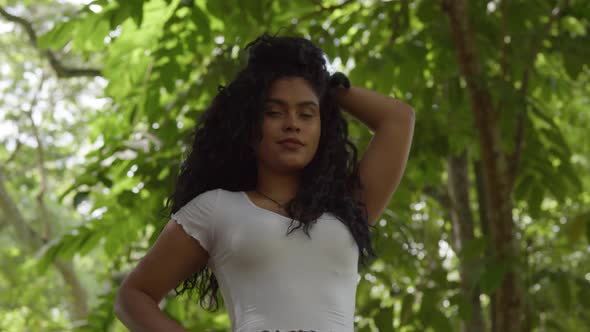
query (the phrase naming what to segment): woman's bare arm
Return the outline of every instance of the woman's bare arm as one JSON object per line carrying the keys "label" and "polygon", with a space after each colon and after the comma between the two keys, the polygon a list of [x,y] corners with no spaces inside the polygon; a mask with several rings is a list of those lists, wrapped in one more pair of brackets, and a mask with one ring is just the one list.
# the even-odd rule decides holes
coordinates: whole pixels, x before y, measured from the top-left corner
{"label": "woman's bare arm", "polygon": [[123,324],[133,332],[187,332],[182,326],[167,316],[160,309],[158,304],[167,293],[188,277],[199,270],[207,263],[209,256],[206,250],[193,238],[185,232],[178,223],[171,218],[154,244],[122,283],[116,297],[114,306],[115,314]]}
{"label": "woman's bare arm", "polygon": [[162,312],[155,301],[145,293],[136,289],[121,289],[118,294],[117,304],[115,306],[115,312],[120,321],[132,332],[158,332],[162,331],[179,332],[189,332],[185,328]]}

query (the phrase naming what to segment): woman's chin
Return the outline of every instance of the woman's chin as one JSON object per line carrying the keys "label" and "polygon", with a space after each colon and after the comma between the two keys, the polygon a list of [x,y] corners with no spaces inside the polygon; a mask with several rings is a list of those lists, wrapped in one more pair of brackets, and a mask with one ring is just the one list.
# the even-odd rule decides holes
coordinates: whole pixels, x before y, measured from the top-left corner
{"label": "woman's chin", "polygon": [[304,169],[307,164],[307,163],[301,160],[296,160],[298,161],[292,160],[281,160],[276,163],[277,167],[284,170],[295,171],[300,171]]}

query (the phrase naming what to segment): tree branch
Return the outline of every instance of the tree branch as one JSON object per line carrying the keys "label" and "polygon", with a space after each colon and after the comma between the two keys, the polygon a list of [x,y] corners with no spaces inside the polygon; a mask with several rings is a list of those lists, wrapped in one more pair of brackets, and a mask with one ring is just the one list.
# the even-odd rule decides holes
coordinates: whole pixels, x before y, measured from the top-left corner
{"label": "tree branch", "polygon": [[49,50],[42,50],[38,48],[37,41],[37,35],[31,23],[25,19],[8,13],[1,5],[0,8],[0,15],[8,21],[18,24],[23,28],[29,37],[31,44],[40,51],[40,53],[47,57],[51,66],[55,71],[59,78],[65,78],[87,76],[89,77],[102,76],[100,69],[86,68],[77,68],[64,66],[53,52]]}
{"label": "tree branch", "polygon": [[33,134],[37,143],[37,148],[36,148],[38,160],[37,163],[39,170],[41,181],[39,191],[36,196],[41,214],[41,219],[44,224],[44,232],[43,237],[48,238],[51,236],[52,232],[50,221],[50,216],[44,201],[45,194],[47,190],[47,176],[45,168],[45,150],[39,129],[36,124],[33,117],[33,111],[37,104],[39,95],[42,91],[43,86],[45,82],[45,73],[43,72],[39,81],[39,86],[33,97],[33,98],[30,104],[29,110],[22,110],[28,117],[31,123]]}
{"label": "tree branch", "polygon": [[[9,194],[5,186],[6,177],[2,165],[0,165],[0,208],[4,220],[8,221],[8,225],[14,226],[17,237],[27,251],[34,252],[47,243],[52,231],[50,226],[53,219],[43,200],[47,189],[47,176],[45,168],[45,151],[39,130],[33,118],[32,113],[38,102],[45,80],[45,73],[40,78],[39,87],[34,93],[29,109],[23,111],[31,121],[33,131],[37,144],[38,165],[41,177],[40,189],[36,197],[40,208],[42,221],[45,225],[45,234],[41,235],[26,222],[16,203]],[[67,285],[71,286],[72,298],[72,316],[77,320],[81,320],[88,316],[88,295],[76,273],[73,262],[68,262],[56,258],[53,263],[62,276]],[[41,51],[37,45],[37,37],[31,23],[22,18],[9,14],[0,5],[0,15],[10,21],[20,25],[29,36],[31,44],[49,59],[50,64],[56,72],[58,77],[91,76],[100,76],[100,71],[95,69],[66,68],[60,63],[55,55],[49,50]],[[8,159],[6,163],[13,160],[22,144],[17,138],[17,147]]]}
{"label": "tree branch", "polygon": [[[525,62],[526,66],[523,73],[522,82],[519,93],[520,93],[522,100],[525,100],[528,90],[530,75],[534,67],[534,63],[544,36],[548,35],[553,24],[561,17],[563,10],[569,6],[569,0],[564,0],[562,7],[556,6],[552,11],[549,20],[545,25],[538,39],[533,42],[531,47],[528,61]],[[514,134],[514,151],[506,157],[509,163],[508,176],[508,182],[509,188],[512,188],[516,179],[521,157],[524,137],[524,131],[526,116],[526,105],[523,104],[517,115],[516,124]]]}
{"label": "tree branch", "polygon": [[7,178],[2,169],[0,167],[0,208],[4,214],[5,220],[7,220],[9,226],[12,225],[16,232],[17,238],[21,241],[25,243],[25,248],[32,250],[40,247],[47,242],[47,239],[43,239],[25,220],[19,209],[7,190],[4,184],[5,179]]}
{"label": "tree branch", "polygon": [[490,182],[491,186],[503,191],[502,196],[508,187],[506,182],[507,166],[504,153],[502,152],[500,143],[501,137],[498,125],[498,113],[493,104],[485,75],[482,69],[482,62],[475,43],[475,39],[470,24],[465,1],[447,0],[441,0],[442,10],[448,15],[451,29],[450,33],[455,45],[458,62],[461,73],[466,80],[468,93],[471,99],[471,108],[475,116],[475,121],[479,134],[482,159],[490,172],[486,177]]}
{"label": "tree branch", "polygon": [[462,74],[467,82],[467,86],[471,100],[471,109],[475,116],[475,122],[478,130],[480,153],[483,162],[482,167],[487,192],[486,201],[490,214],[490,229],[494,259],[506,264],[507,268],[500,285],[495,291],[496,300],[493,306],[496,313],[492,323],[499,331],[512,332],[521,331],[523,312],[523,292],[519,265],[514,263],[520,260],[519,247],[516,242],[516,235],[512,212],[511,190],[508,186],[508,167],[505,154],[502,150],[500,130],[498,123],[498,111],[493,107],[492,99],[482,67],[482,62],[476,46],[474,32],[471,27],[467,7],[468,0],[441,0],[442,8],[449,18],[450,30]]}
{"label": "tree branch", "polygon": [[311,1],[320,6],[320,9],[303,15],[297,20],[301,21],[305,20],[317,15],[321,14],[321,13],[326,11],[331,12],[337,9],[342,8],[352,3],[358,2],[354,0],[347,0],[337,5],[327,6],[327,7],[321,4],[321,1]]}
{"label": "tree branch", "polygon": [[408,0],[401,0],[400,5],[401,7],[399,12],[395,12],[393,4],[386,7],[389,9],[388,14],[389,14],[390,24],[389,23],[391,34],[388,41],[389,46],[393,46],[398,37],[403,33],[403,30],[407,30],[409,25],[409,7]]}
{"label": "tree branch", "polygon": [[[501,1],[499,5],[499,10],[501,13],[501,22],[500,49],[501,49],[500,58],[500,65],[501,69],[502,79],[507,80],[508,66],[507,56],[508,50],[508,44],[504,40],[507,34],[506,9],[507,5],[505,1]],[[501,109],[503,108],[498,108]]]}
{"label": "tree branch", "polygon": [[0,169],[5,168],[5,165],[7,165],[15,159],[19,151],[22,146],[22,142],[17,138],[16,143],[17,144],[14,151],[11,154],[7,160],[1,163],[0,164]]}

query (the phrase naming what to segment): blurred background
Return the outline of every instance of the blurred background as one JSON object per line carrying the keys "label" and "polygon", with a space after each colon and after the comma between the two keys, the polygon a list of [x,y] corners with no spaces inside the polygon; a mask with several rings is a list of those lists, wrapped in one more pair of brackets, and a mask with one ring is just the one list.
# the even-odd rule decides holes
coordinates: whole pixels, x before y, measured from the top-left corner
{"label": "blurred background", "polygon": [[[0,0],[0,331],[127,331],[114,315],[112,307],[117,287],[154,241],[158,230],[169,220],[163,201],[170,195],[196,119],[217,92],[218,85],[227,84],[245,61],[244,46],[263,32],[303,35],[325,50],[331,71],[345,72],[353,83],[406,101],[416,109],[416,130],[405,176],[373,234],[380,258],[360,275],[355,321],[356,331],[590,331],[590,6],[584,0],[390,0],[259,0],[170,0],[22,1]],[[214,313],[203,311],[194,300],[169,294],[160,308],[192,331],[229,331],[230,322],[225,309]],[[362,152],[373,134],[359,122],[348,116],[351,138]]]}

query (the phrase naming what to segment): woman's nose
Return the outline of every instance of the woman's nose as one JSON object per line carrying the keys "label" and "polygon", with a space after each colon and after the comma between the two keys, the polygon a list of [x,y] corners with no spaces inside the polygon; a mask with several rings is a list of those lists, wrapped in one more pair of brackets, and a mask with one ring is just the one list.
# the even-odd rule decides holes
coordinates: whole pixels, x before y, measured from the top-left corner
{"label": "woman's nose", "polygon": [[297,118],[297,114],[293,113],[287,113],[287,115],[285,118],[285,122],[284,126],[287,130],[287,128],[292,128],[296,130],[299,130],[299,121]]}

